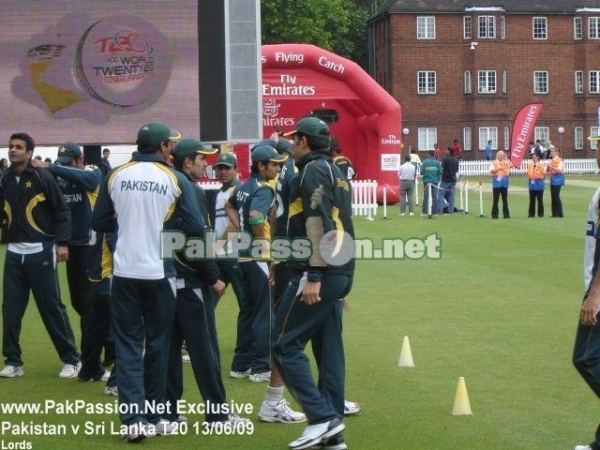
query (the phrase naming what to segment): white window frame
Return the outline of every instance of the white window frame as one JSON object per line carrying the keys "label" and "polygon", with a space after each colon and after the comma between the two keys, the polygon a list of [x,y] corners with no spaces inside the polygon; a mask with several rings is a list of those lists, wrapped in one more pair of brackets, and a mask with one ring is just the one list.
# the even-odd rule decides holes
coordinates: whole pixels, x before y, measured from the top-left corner
{"label": "white window frame", "polygon": [[[419,95],[435,95],[437,92],[437,79],[435,71],[417,71],[417,91]],[[430,83],[433,82],[433,85]]]}
{"label": "white window frame", "polygon": [[600,39],[600,17],[588,17],[588,38],[591,39]]}
{"label": "white window frame", "polygon": [[548,36],[548,25],[546,17],[532,17],[532,36],[533,40],[547,40]]}
{"label": "white window frame", "polygon": [[502,40],[506,39],[506,20],[505,16],[502,16],[500,19],[500,37]]}
{"label": "white window frame", "polygon": [[589,93],[592,94],[596,94],[600,93],[600,70],[591,70],[589,71],[588,80],[588,85]]}
{"label": "white window frame", "polygon": [[504,150],[507,151],[509,150],[510,142],[510,131],[509,127],[504,127]]}
{"label": "white window frame", "polygon": [[575,71],[574,74],[574,92],[577,94],[583,94],[584,92],[584,72],[582,71]]}
{"label": "white window frame", "polygon": [[472,17],[470,16],[463,16],[463,38],[466,39],[472,39]]}
{"label": "white window frame", "polygon": [[583,127],[575,127],[574,130],[574,149],[577,150],[583,150],[584,146],[584,140]]}
{"label": "white window frame", "polygon": [[504,70],[502,72],[502,93],[506,95],[507,93],[507,72],[508,71]]}
{"label": "white window frame", "polygon": [[472,131],[471,127],[464,127],[463,130],[463,151],[471,151],[472,149]]}
{"label": "white window frame", "polygon": [[417,39],[424,40],[432,40],[436,39],[436,35],[435,16],[417,16]]}
{"label": "white window frame", "polygon": [[492,141],[492,149],[498,149],[498,131],[497,127],[479,127],[478,134],[479,132],[479,150],[482,151],[486,148],[488,140]]}
{"label": "white window frame", "polygon": [[467,94],[472,94],[472,71],[468,70],[464,72],[464,93]]}
{"label": "white window frame", "polygon": [[437,139],[437,128],[433,127],[425,127],[421,128],[418,128],[417,133],[418,142],[417,143],[417,147],[419,151],[425,151],[434,149],[434,144],[438,142]]}
{"label": "white window frame", "polygon": [[549,71],[534,71],[533,78],[534,94],[549,94]]}
{"label": "white window frame", "polygon": [[[478,94],[495,94],[497,91],[497,80],[496,71],[492,70],[478,70]],[[493,81],[493,88],[491,85]]]}
{"label": "white window frame", "polygon": [[[589,136],[599,136],[600,128],[600,127],[596,126],[592,126],[591,128],[590,126],[590,132]],[[590,148],[591,150],[595,150],[596,148],[596,143],[595,145],[594,141],[588,140],[588,141],[590,144]]]}
{"label": "white window frame", "polygon": [[549,127],[545,127],[541,126],[539,127],[535,127],[534,132],[534,141],[540,140],[543,146],[546,147],[547,143],[550,139],[550,131]]}
{"label": "white window frame", "polygon": [[573,22],[573,26],[574,40],[582,40],[583,38],[583,22],[581,17],[574,17]]}
{"label": "white window frame", "polygon": [[496,20],[495,16],[478,16],[478,38],[483,39],[496,39]]}

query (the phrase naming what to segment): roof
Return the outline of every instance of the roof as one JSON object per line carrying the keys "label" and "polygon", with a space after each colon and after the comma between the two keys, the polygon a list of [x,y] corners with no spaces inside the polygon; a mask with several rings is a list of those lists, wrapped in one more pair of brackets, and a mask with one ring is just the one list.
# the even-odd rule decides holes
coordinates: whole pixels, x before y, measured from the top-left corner
{"label": "roof", "polygon": [[531,1],[519,0],[390,0],[378,10],[378,14],[387,13],[417,13],[421,12],[434,13],[463,13],[471,11],[477,12],[480,7],[484,11],[501,11],[506,13],[523,14],[557,14],[585,12],[584,8],[591,9],[594,14],[600,13],[600,0],[535,0]]}

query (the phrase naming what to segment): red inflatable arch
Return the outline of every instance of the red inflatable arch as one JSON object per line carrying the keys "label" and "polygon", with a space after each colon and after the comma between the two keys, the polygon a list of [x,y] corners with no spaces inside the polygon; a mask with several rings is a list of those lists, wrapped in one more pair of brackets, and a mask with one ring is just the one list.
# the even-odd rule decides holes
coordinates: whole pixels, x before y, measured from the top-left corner
{"label": "red inflatable arch", "polygon": [[[379,181],[381,191],[386,183],[397,193],[398,189],[397,171],[400,160],[401,138],[401,109],[400,104],[354,62],[314,46],[301,44],[279,44],[262,46],[263,114],[263,126],[265,138],[277,131],[287,131],[293,129],[298,119],[307,115],[314,114],[329,120],[332,136],[336,137],[344,153],[356,166],[359,180],[372,179]],[[388,201],[394,202],[399,199],[388,191]]]}

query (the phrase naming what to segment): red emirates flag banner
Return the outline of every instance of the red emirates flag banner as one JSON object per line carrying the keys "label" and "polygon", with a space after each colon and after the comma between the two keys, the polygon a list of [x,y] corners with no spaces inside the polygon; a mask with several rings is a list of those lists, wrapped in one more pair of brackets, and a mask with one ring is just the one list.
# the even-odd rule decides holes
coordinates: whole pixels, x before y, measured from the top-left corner
{"label": "red emirates flag banner", "polygon": [[525,154],[538,117],[542,108],[542,103],[533,103],[525,106],[519,111],[514,120],[511,135],[511,162],[516,168],[520,167]]}

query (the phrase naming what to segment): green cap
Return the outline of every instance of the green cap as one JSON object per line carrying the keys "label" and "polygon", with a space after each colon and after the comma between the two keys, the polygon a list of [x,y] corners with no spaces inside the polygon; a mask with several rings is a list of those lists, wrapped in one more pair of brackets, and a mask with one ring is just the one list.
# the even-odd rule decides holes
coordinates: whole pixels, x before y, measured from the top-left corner
{"label": "green cap", "polygon": [[161,122],[151,122],[141,127],[138,133],[136,143],[138,146],[138,150],[142,153],[152,153],[159,148],[161,142],[171,139],[171,132],[168,126]]}
{"label": "green cap", "polygon": [[170,135],[169,137],[170,141],[175,142],[176,142],[180,140],[182,136],[180,132],[173,130]]}
{"label": "green cap", "polygon": [[59,147],[57,161],[61,164],[68,165],[72,160],[77,158],[82,155],[81,148],[76,144],[72,142],[67,142]]}
{"label": "green cap", "polygon": [[200,140],[193,138],[181,138],[177,144],[174,150],[173,155],[175,158],[180,159],[198,154],[212,155],[218,152],[218,149],[213,149],[212,146],[204,144]]}
{"label": "green cap", "polygon": [[215,164],[216,168],[220,165],[231,167],[236,167],[237,165],[237,159],[235,155],[235,154],[229,152],[227,153],[222,153],[219,157]]}
{"label": "green cap", "polygon": [[251,159],[252,163],[264,162],[275,162],[280,163],[285,161],[289,157],[286,155],[280,155],[272,146],[261,144],[263,145],[258,145],[251,150]]}
{"label": "green cap", "polygon": [[311,116],[300,119],[297,124],[295,129],[291,131],[283,134],[286,136],[291,136],[298,133],[301,133],[307,136],[328,138],[330,137],[330,133],[328,125],[322,120],[316,117]]}

